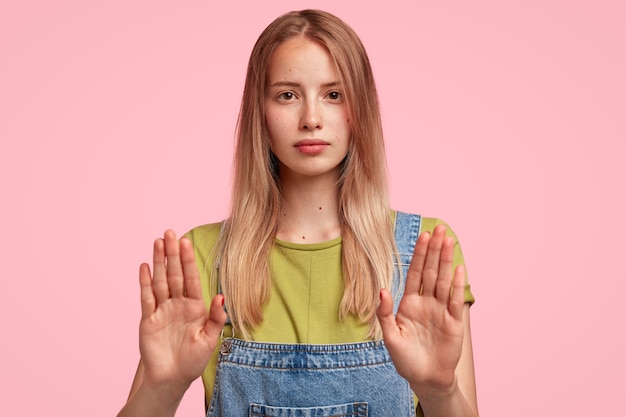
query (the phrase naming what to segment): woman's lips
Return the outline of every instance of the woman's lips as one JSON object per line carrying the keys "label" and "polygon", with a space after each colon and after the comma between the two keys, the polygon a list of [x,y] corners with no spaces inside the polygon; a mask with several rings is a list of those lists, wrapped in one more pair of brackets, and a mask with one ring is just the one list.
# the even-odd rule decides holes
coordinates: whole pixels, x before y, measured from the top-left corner
{"label": "woman's lips", "polygon": [[323,140],[317,139],[306,139],[298,142],[294,145],[300,152],[307,154],[319,154],[331,144]]}

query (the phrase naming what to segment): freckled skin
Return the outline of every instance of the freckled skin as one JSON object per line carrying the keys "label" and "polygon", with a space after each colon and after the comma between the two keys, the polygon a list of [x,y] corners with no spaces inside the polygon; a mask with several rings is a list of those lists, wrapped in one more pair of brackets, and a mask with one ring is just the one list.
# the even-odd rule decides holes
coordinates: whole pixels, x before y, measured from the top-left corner
{"label": "freckled skin", "polygon": [[[297,38],[285,42],[278,47],[272,56],[268,73],[268,88],[265,98],[266,118],[272,150],[279,162],[280,176],[318,176],[330,175],[336,178],[340,172],[340,166],[347,153],[351,135],[348,111],[339,77],[329,53],[323,46],[313,41]],[[319,150],[296,146],[298,142],[306,139],[312,139],[324,141]]]}

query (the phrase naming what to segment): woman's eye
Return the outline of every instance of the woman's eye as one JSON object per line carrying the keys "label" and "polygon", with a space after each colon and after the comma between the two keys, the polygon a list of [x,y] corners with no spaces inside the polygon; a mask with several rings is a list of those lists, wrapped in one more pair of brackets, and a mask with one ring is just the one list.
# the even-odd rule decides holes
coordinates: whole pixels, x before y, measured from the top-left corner
{"label": "woman's eye", "polygon": [[279,95],[279,99],[287,101],[293,100],[295,98],[295,94],[291,92],[284,92]]}
{"label": "woman's eye", "polygon": [[334,101],[341,100],[342,96],[343,95],[339,92],[337,91],[333,91],[329,93],[328,94],[328,98]]}

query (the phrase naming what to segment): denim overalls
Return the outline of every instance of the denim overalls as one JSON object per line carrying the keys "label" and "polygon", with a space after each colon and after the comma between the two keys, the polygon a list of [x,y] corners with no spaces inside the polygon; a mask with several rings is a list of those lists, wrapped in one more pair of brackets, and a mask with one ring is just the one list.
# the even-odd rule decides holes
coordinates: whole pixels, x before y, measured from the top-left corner
{"label": "denim overalls", "polygon": [[[251,342],[227,337],[221,344],[214,391],[207,412],[207,417],[232,417],[255,416],[282,417],[331,417],[335,416],[404,417],[416,416],[412,392],[407,381],[398,374],[383,342],[377,341],[330,345],[286,344]],[[421,216],[397,212],[394,233],[402,264],[403,279],[394,279],[394,313],[396,312],[404,289],[404,281],[420,229]]]}

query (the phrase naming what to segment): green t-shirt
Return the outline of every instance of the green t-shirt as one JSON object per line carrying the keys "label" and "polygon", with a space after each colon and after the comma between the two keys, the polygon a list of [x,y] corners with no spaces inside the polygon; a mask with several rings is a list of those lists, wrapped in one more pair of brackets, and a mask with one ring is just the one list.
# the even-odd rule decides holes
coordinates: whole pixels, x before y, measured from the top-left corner
{"label": "green t-shirt", "polygon": [[[263,309],[263,322],[252,331],[252,340],[279,343],[334,344],[366,341],[370,325],[361,323],[357,317],[350,315],[343,320],[339,320],[339,307],[344,291],[341,264],[341,252],[342,240],[340,236],[332,241],[310,244],[292,243],[276,239],[270,254],[271,290],[269,299]],[[192,241],[200,274],[203,293],[207,307],[212,299],[217,293],[217,284],[210,279],[213,268],[212,251],[219,235],[221,224],[217,223],[196,227],[185,235]],[[206,397],[209,402],[213,389],[219,349],[216,350],[202,376]],[[465,263],[458,240],[453,231],[448,227],[448,235],[455,239],[454,260],[453,267]],[[445,223],[435,218],[422,218],[421,231],[433,231],[436,225]],[[465,293],[465,301],[473,304],[474,298],[467,283]],[[231,336],[228,325],[224,332],[226,336]]]}

